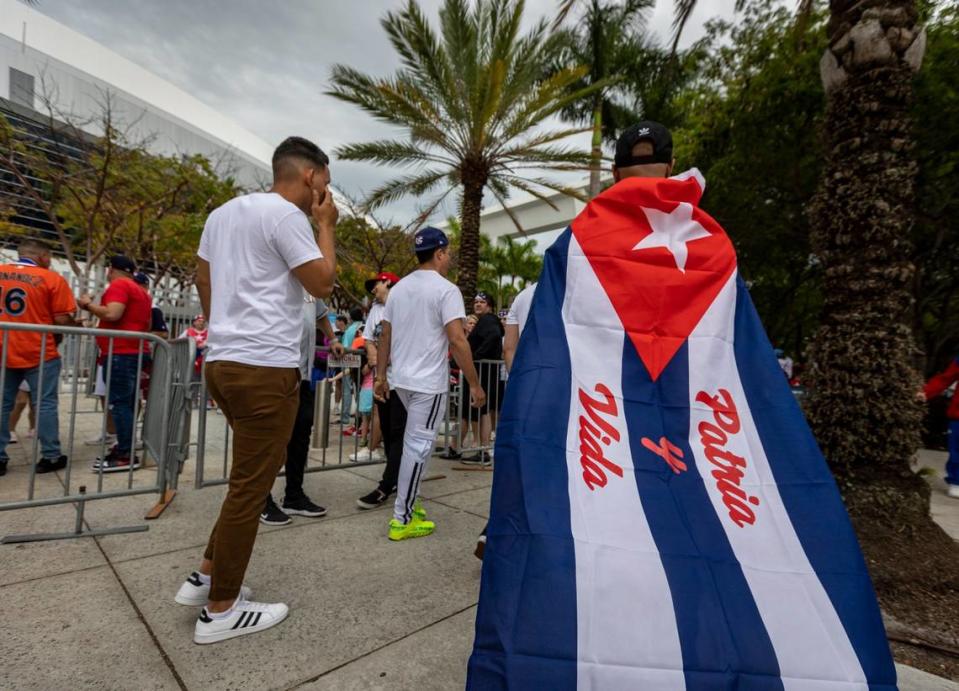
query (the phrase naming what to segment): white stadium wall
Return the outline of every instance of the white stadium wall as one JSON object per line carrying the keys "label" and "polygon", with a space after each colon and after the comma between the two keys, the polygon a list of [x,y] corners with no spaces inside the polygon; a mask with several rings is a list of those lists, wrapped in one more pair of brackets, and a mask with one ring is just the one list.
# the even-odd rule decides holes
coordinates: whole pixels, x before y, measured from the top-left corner
{"label": "white stadium wall", "polygon": [[[44,95],[53,99],[55,110],[85,120],[101,112],[105,95],[110,94],[111,105],[121,128],[125,123],[134,139],[151,138],[150,150],[159,155],[202,154],[217,164],[219,170],[230,171],[243,186],[258,187],[270,180],[271,146],[191,95],[89,38],[78,33],[15,0],[0,0],[0,97],[45,114]],[[33,98],[23,86],[33,80]],[[98,135],[94,123],[83,128]]]}

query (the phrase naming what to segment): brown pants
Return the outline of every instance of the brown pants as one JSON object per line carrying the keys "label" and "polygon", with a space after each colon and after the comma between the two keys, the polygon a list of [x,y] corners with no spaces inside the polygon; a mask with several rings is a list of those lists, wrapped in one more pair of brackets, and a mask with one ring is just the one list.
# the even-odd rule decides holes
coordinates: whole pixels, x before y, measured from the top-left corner
{"label": "brown pants", "polygon": [[229,600],[238,596],[255,540],[264,501],[286,459],[286,448],[290,438],[299,402],[299,369],[255,366],[226,361],[215,361],[206,364],[206,377],[209,393],[223,412],[233,431],[233,450],[228,492],[211,534],[204,556],[213,562],[211,591],[209,597],[213,601]]}

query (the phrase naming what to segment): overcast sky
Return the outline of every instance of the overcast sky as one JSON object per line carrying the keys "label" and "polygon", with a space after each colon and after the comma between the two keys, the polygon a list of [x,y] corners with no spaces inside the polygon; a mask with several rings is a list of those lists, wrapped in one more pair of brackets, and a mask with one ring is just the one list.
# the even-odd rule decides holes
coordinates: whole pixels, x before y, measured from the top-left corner
{"label": "overcast sky", "polygon": [[[291,133],[308,137],[329,152],[341,145],[391,134],[387,126],[372,120],[357,108],[323,95],[332,63],[343,63],[374,75],[385,75],[398,68],[398,61],[378,21],[388,9],[401,7],[399,1],[375,0],[283,0],[279,2],[257,0],[39,0],[36,9],[103,44],[185,90],[229,116],[273,146]],[[331,167],[335,184],[349,194],[361,195],[401,170],[335,161]],[[683,37],[686,44],[702,36],[705,21],[716,16],[731,16],[735,0],[708,0],[701,2]],[[670,33],[672,0],[659,0],[648,24],[650,31],[666,42]],[[526,0],[528,21],[555,12],[559,0]],[[385,214],[404,225],[417,204],[407,199],[388,208]],[[435,17],[442,0],[420,0],[429,17]]]}

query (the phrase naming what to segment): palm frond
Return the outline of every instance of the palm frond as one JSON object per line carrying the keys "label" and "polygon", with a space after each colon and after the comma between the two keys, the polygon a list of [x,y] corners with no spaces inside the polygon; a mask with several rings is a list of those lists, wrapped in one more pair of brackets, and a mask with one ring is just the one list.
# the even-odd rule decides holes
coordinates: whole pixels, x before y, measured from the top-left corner
{"label": "palm frond", "polygon": [[[374,209],[385,204],[390,203],[408,195],[419,196],[429,192],[445,179],[449,179],[452,173],[448,170],[430,170],[397,178],[386,183],[375,189],[367,198],[365,203],[368,209]],[[456,185],[451,179],[451,187]]]}
{"label": "palm frond", "polygon": [[448,156],[439,155],[412,143],[393,140],[379,140],[370,142],[350,144],[335,149],[336,156],[345,160],[370,162],[380,165],[403,165],[431,163],[452,166],[457,164],[456,160]]}
{"label": "palm frond", "polygon": [[554,210],[558,210],[556,203],[550,198],[550,194],[539,189],[538,186],[546,188],[550,192],[559,192],[564,195],[584,200],[586,199],[577,189],[563,185],[557,182],[543,179],[548,185],[541,184],[540,179],[536,178],[531,179],[515,173],[499,174],[496,177],[510,186],[527,193],[546,204]]}

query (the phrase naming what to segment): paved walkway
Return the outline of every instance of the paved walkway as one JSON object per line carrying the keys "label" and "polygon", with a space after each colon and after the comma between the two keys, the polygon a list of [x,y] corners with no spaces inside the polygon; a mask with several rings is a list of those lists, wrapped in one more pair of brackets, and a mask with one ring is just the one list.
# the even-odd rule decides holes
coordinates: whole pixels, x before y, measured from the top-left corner
{"label": "paved walkway", "polygon": [[[190,642],[196,610],[175,605],[171,600],[182,579],[195,567],[224,493],[224,487],[192,488],[193,462],[188,462],[175,503],[144,533],[0,547],[0,611],[3,615],[0,689],[270,689],[430,691],[462,690],[472,639],[481,564],[472,556],[473,543],[487,516],[491,473],[455,471],[449,463],[434,458],[423,486],[424,506],[439,527],[431,538],[394,544],[385,539],[388,508],[365,512],[356,509],[354,499],[372,488],[380,466],[314,473],[306,478],[307,493],[330,510],[323,519],[295,519],[290,527],[262,528],[247,578],[259,598],[284,600],[292,606],[290,620],[268,632],[205,648]],[[76,515],[71,506],[0,512],[0,534],[71,529]],[[140,523],[153,498],[149,495],[89,503],[86,512],[86,526],[96,528]],[[908,668],[900,669],[903,690],[959,689],[958,685]],[[959,538],[959,503],[937,494],[932,505],[936,518]],[[0,482],[0,501],[11,499],[26,486],[26,467],[16,464]],[[39,494],[63,492],[58,479],[50,475],[37,478]],[[72,482],[92,480],[86,463],[77,464]],[[942,467],[944,455],[929,451],[922,460]],[[138,484],[154,481],[154,469],[136,472]],[[127,478],[107,477],[110,486],[124,484]],[[77,451],[90,457],[94,450]]]}

